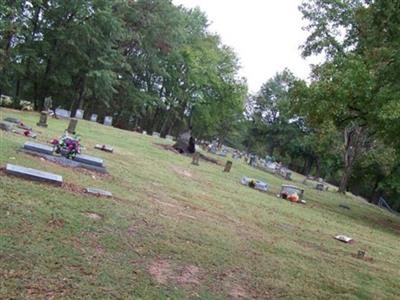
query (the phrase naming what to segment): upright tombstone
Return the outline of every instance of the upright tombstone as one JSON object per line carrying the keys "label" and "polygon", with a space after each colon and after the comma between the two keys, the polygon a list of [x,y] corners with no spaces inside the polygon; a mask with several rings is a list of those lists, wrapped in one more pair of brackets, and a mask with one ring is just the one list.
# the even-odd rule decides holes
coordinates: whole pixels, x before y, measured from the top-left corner
{"label": "upright tombstone", "polygon": [[57,108],[55,111],[56,116],[59,117],[66,118],[70,118],[71,116],[71,112],[67,110],[63,109]]}
{"label": "upright tombstone", "polygon": [[174,137],[170,135],[166,135],[166,139],[167,139],[172,141]]}
{"label": "upright tombstone", "polygon": [[67,129],[68,133],[73,134],[76,132],[76,128],[78,121],[77,119],[73,118],[71,119],[70,120],[69,125]]}
{"label": "upright tombstone", "polygon": [[96,114],[92,114],[90,120],[90,121],[95,122],[97,122],[98,115]]}
{"label": "upright tombstone", "polygon": [[44,110],[48,112],[50,110],[51,110],[53,105],[52,98],[50,95],[48,98],[47,96],[44,100]]}
{"label": "upright tombstone", "polygon": [[44,127],[48,127],[47,122],[47,118],[48,112],[46,111],[42,111],[40,115],[40,119],[38,123],[37,122],[37,126]]}
{"label": "upright tombstone", "polygon": [[224,172],[230,172],[232,165],[232,161],[227,161],[224,169]]}
{"label": "upright tombstone", "polygon": [[110,116],[106,116],[104,119],[104,123],[102,123],[106,126],[112,126],[112,124],[113,118]]}
{"label": "upright tombstone", "polygon": [[83,119],[84,114],[84,110],[80,109],[77,109],[75,113],[75,118],[78,119]]}
{"label": "upright tombstone", "polygon": [[199,166],[199,162],[200,154],[199,152],[195,152],[192,157],[192,164],[198,166]]}
{"label": "upright tombstone", "polygon": [[155,137],[160,137],[160,133],[158,132],[153,132],[152,136]]}

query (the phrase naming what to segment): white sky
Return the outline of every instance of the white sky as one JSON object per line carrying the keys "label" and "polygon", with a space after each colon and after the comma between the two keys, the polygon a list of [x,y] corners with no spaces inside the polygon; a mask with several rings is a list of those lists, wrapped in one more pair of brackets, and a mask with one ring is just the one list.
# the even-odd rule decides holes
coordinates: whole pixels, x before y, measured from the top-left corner
{"label": "white sky", "polygon": [[210,31],[218,33],[221,37],[223,43],[233,48],[239,57],[242,68],[239,74],[247,78],[250,92],[257,92],[263,83],[280,71],[287,67],[297,76],[304,79],[308,77],[310,70],[309,64],[319,61],[315,58],[306,60],[302,59],[299,47],[305,40],[308,34],[300,29],[305,24],[298,9],[301,0],[173,0],[174,4],[192,8],[197,6],[207,14],[210,24]]}

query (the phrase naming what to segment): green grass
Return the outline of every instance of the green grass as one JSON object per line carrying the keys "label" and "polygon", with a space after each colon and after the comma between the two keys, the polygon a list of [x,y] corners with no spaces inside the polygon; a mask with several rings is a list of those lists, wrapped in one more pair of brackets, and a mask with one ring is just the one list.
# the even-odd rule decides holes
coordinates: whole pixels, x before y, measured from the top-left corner
{"label": "green grass", "polygon": [[[160,148],[154,143],[169,143],[164,140],[80,120],[77,129],[86,148],[84,153],[104,158],[109,175],[104,176],[91,172],[68,168],[30,156],[19,151],[26,138],[12,133],[0,132],[0,166],[12,163],[63,175],[66,185],[60,188],[0,174],[0,298],[25,299],[62,298],[73,299],[221,299],[238,297],[266,299],[400,299],[400,219],[351,195],[344,196],[333,192],[319,192],[302,184],[302,176],[295,174],[294,184],[305,188],[306,205],[293,204],[275,196],[284,180],[234,161],[231,173],[222,173],[223,167],[202,161],[198,167],[191,165],[191,159]],[[46,142],[61,135],[69,121],[50,119],[48,129],[35,127],[40,115],[1,109],[0,118],[16,115],[39,132],[38,142]],[[239,180],[244,174],[270,183],[272,193],[265,194],[240,185]],[[94,186],[111,191],[115,197],[111,199],[88,196],[79,192],[83,187]],[[332,239],[336,234],[347,234],[355,239],[355,244],[344,244]],[[92,148],[98,143],[114,146],[114,154],[105,153]],[[365,250],[372,261],[358,259],[352,256],[359,250]],[[99,220],[88,218],[87,212],[97,213],[103,217]],[[350,205],[351,210],[339,209],[338,204]]]}

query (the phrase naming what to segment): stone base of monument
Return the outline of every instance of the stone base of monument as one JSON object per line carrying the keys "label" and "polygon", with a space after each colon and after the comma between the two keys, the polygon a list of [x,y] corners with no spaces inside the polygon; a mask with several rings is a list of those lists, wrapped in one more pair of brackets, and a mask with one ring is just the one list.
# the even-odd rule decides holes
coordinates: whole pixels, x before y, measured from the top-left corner
{"label": "stone base of monument", "polygon": [[107,197],[112,197],[112,193],[108,191],[107,191],[97,188],[91,187],[87,187],[89,188],[85,188],[85,192],[93,195]]}
{"label": "stone base of monument", "polygon": [[61,165],[66,167],[77,168],[83,168],[88,170],[97,172],[102,173],[107,173],[106,169],[103,165],[99,166],[97,161],[97,165],[88,163],[87,164],[88,160],[81,161],[77,161],[73,159],[68,159],[62,156],[54,155],[47,154],[35,151],[24,149],[23,148],[23,152],[32,155],[41,157],[47,160]]}
{"label": "stone base of monument", "polygon": [[63,180],[62,176],[34,169],[10,164],[8,164],[7,163],[5,171],[7,175],[8,174],[32,180],[44,182],[52,184],[59,186],[61,186],[63,182]]}

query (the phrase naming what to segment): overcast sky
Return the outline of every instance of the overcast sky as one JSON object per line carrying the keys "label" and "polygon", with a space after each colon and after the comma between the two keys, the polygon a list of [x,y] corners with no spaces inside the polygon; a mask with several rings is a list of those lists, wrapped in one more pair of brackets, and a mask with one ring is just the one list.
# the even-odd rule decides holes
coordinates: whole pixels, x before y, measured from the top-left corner
{"label": "overcast sky", "polygon": [[210,24],[210,31],[218,33],[221,37],[223,43],[233,48],[239,57],[242,68],[241,75],[247,78],[250,91],[254,92],[258,91],[261,85],[276,73],[287,67],[298,77],[307,79],[310,70],[309,64],[317,60],[305,60],[301,58],[299,47],[306,39],[307,33],[302,31],[303,21],[302,16],[297,7],[302,0],[173,0],[174,4],[191,8],[197,6],[207,14]]}

